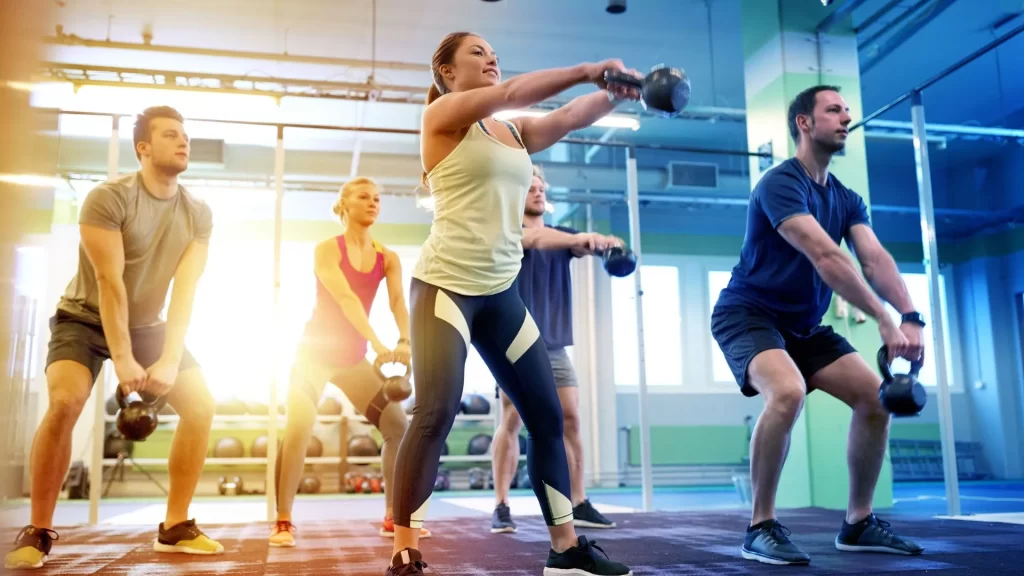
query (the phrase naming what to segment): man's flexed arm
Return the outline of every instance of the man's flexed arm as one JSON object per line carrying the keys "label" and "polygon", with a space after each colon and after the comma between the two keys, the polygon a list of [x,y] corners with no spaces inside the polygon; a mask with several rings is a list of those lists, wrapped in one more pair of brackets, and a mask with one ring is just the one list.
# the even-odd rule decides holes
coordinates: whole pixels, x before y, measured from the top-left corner
{"label": "man's flexed arm", "polygon": [[80,232],[83,249],[95,273],[99,298],[100,318],[106,340],[120,385],[129,393],[145,385],[146,375],[144,370],[133,357],[129,328],[129,317],[127,295],[123,279],[125,257],[120,223],[123,219],[123,206],[115,193],[106,187],[101,186],[90,192],[83,203],[80,219]]}

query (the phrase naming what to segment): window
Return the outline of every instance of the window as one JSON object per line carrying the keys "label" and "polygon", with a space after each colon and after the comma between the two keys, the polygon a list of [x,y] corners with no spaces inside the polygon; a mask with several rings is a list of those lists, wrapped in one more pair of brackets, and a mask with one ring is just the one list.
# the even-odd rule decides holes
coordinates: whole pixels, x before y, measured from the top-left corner
{"label": "window", "polygon": [[[923,331],[925,350],[925,358],[918,379],[925,386],[938,386],[935,358],[936,341],[933,330],[934,322],[931,318],[931,301],[929,287],[929,277],[923,273],[902,273],[901,275],[916,309],[926,316],[927,325]],[[953,387],[952,350],[945,280],[945,276],[940,274],[939,291],[945,347],[947,385]],[[909,371],[909,361],[897,358],[891,365],[894,374]],[[886,307],[891,317],[899,324],[901,315],[888,303]]]}
{"label": "window", "polygon": [[[729,366],[721,349],[709,332],[708,335],[712,358],[712,374],[714,382],[734,382],[735,378]],[[720,293],[728,284],[731,278],[731,271],[709,271],[708,276],[708,286],[709,302],[708,315],[712,312],[717,302]]]}
{"label": "window", "polygon": [[[679,277],[678,268],[674,266],[645,266],[641,270],[643,298],[643,318],[646,373],[646,383],[650,386],[682,386],[682,354]],[[614,375],[617,386],[639,386],[639,347],[637,343],[637,331],[636,308],[633,277],[612,278],[611,286],[614,358]]]}

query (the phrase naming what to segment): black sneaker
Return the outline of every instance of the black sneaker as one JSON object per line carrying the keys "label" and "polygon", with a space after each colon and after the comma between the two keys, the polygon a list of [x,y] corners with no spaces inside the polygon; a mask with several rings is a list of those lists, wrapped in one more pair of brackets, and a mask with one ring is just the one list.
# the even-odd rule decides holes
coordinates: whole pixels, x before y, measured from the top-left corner
{"label": "black sneaker", "polygon": [[610,528],[614,528],[616,524],[604,516],[592,506],[589,500],[585,500],[573,508],[574,525],[578,527],[597,528],[605,529]]}
{"label": "black sneaker", "polygon": [[773,565],[805,565],[810,563],[810,558],[790,541],[788,537],[791,532],[774,519],[749,527],[741,551],[743,558]]}
{"label": "black sneaker", "polygon": [[[546,576],[632,576],[632,572],[627,566],[609,560],[603,550],[584,536],[578,536],[578,545],[561,553],[549,550],[548,559],[542,575]],[[599,550],[604,557],[598,555]]]}
{"label": "black sneaker", "polygon": [[171,553],[181,553],[197,555],[218,555],[224,553],[224,547],[220,543],[209,538],[196,524],[195,519],[190,519],[166,529],[164,523],[160,523],[158,530],[158,536],[153,547],[156,552]]}
{"label": "black sneaker", "polygon": [[491,533],[517,533],[517,527],[511,518],[510,507],[505,503],[500,503],[494,510],[492,514],[492,520]]}
{"label": "black sneaker", "polygon": [[5,555],[5,569],[31,569],[43,567],[51,550],[53,541],[60,538],[55,531],[48,529],[41,529],[30,525],[23,528],[15,538],[13,549]]}
{"label": "black sneaker", "polygon": [[906,540],[895,534],[890,528],[890,524],[872,514],[863,520],[851,525],[844,520],[841,530],[835,541],[836,548],[841,551],[854,552],[873,552],[910,555],[918,555],[923,552],[923,548],[910,540]]}
{"label": "black sneaker", "polygon": [[423,561],[421,553],[417,550],[406,548],[394,556],[391,562],[391,566],[385,571],[384,576],[417,576],[424,575],[424,570],[428,565]]}

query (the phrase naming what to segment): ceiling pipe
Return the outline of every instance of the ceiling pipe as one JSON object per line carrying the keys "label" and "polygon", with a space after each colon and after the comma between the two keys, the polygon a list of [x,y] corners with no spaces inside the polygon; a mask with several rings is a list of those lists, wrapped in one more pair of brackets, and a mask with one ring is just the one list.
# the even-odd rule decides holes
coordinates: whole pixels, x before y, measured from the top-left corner
{"label": "ceiling pipe", "polygon": [[371,60],[276,53],[188,47],[103,40],[86,39],[73,34],[64,34],[61,26],[58,26],[56,35],[42,38],[46,44],[151,52],[155,52],[217,57],[261,60],[277,62],[286,62],[348,67],[355,68],[400,70],[429,72],[430,68],[428,64],[388,61],[371,61]]}

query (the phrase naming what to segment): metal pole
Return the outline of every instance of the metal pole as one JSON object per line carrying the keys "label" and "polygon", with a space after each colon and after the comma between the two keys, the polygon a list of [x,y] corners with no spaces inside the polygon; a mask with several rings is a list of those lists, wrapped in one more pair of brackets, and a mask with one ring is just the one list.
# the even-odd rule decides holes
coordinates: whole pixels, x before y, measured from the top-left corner
{"label": "metal pole", "polygon": [[[275,204],[272,318],[273,339],[277,340],[280,329],[280,307],[281,255],[283,228],[284,166],[285,155],[284,144],[284,126],[278,126],[275,156],[275,187],[276,191]],[[267,521],[274,521],[276,517],[276,472],[277,452],[278,402],[279,346],[274,346],[271,362],[270,396],[268,406],[268,415],[266,475],[266,491]]]}
{"label": "metal pole", "polygon": [[[600,388],[598,379],[596,327],[595,323],[596,315],[595,288],[596,276],[593,262],[589,262],[585,267],[587,279],[586,285],[587,317],[587,364],[588,368],[587,372],[590,392],[591,436],[591,455],[593,474],[593,484],[600,487],[602,478],[601,457],[601,433],[599,404]],[[585,205],[586,222],[586,229],[588,233],[593,232],[593,206],[589,204]]]}
{"label": "metal pole", "polygon": [[634,282],[637,329],[638,363],[638,395],[640,444],[643,492],[642,497],[643,511],[648,512],[652,510],[653,498],[653,488],[652,469],[649,440],[649,432],[647,406],[648,397],[647,392],[643,318],[641,271],[642,266],[640,233],[637,165],[635,148],[629,147],[626,152],[627,186],[627,200],[630,218],[630,243],[637,260],[637,267],[633,274]]}
{"label": "metal pole", "polygon": [[924,263],[929,282],[930,308],[930,320],[934,337],[934,350],[925,350],[935,359],[938,390],[940,433],[943,457],[944,480],[947,502],[947,515],[958,516],[961,512],[958,484],[958,476],[952,413],[946,361],[946,346],[941,306],[940,277],[938,271],[939,257],[937,248],[928,147],[926,140],[925,112],[920,90],[912,93],[912,116],[916,170],[919,192]]}
{"label": "metal pole", "polygon": [[[97,385],[93,386],[95,395],[94,402],[94,419],[92,437],[92,450],[89,469],[89,525],[97,525],[99,520],[99,502],[101,498],[103,478],[103,461],[106,426],[105,398],[108,373],[107,366],[108,362],[104,362],[97,379]],[[111,116],[111,133],[108,145],[108,167],[107,180],[114,180],[119,174],[119,122],[120,116]]]}

